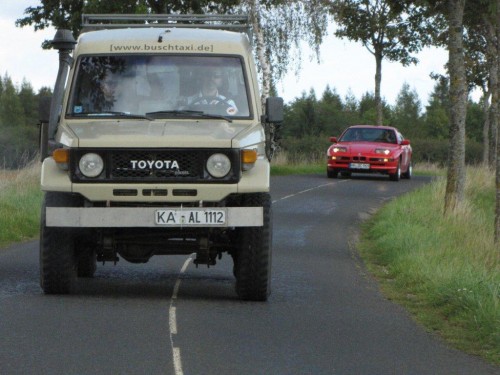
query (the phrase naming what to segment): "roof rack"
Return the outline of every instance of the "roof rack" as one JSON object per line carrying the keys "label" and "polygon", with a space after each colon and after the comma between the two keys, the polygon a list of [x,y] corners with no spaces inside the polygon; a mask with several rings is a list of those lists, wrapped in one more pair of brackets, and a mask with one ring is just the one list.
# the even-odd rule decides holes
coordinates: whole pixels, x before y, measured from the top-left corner
{"label": "roof rack", "polygon": [[248,15],[202,15],[198,14],[194,15],[174,14],[82,14],[82,32],[104,29],[133,28],[154,27],[163,28],[167,27],[186,28],[201,28],[227,30],[247,33],[251,42],[252,37],[249,19]]}

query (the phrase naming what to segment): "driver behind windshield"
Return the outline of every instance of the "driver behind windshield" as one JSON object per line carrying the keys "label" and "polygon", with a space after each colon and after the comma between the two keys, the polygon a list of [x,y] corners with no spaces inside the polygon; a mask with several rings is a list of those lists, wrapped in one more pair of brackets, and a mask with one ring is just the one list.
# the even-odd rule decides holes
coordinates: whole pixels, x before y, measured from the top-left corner
{"label": "driver behind windshield", "polygon": [[220,69],[214,68],[216,69],[208,69],[203,75],[201,79],[201,86],[198,93],[188,98],[187,103],[189,108],[195,110],[212,111],[212,109],[216,109],[218,113],[230,115],[236,115],[238,111],[234,100],[228,98],[221,94],[219,90],[222,86],[223,78],[223,74]]}

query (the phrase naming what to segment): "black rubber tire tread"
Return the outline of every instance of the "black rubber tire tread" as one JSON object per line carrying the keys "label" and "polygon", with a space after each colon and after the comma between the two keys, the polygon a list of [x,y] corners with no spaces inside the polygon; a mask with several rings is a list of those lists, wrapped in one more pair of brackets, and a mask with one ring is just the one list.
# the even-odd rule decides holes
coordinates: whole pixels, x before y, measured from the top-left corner
{"label": "black rubber tire tread", "polygon": [[335,169],[331,170],[327,169],[327,177],[330,178],[337,178],[339,172],[336,170]]}
{"label": "black rubber tire tread", "polygon": [[236,291],[240,299],[252,301],[266,301],[271,293],[271,276],[272,254],[272,215],[271,198],[268,193],[247,194],[243,200],[243,205],[247,207],[263,207],[263,218],[264,222],[262,227],[255,227],[241,228],[241,235],[239,239],[239,247],[235,264],[236,286]]}
{"label": "black rubber tire tread", "polygon": [[406,172],[401,174],[401,177],[407,179],[411,179],[412,177],[412,162],[410,161],[408,168]]}
{"label": "black rubber tire tread", "polygon": [[401,162],[399,159],[397,167],[397,172],[389,175],[391,181],[396,181],[394,182],[400,181],[401,175],[401,170],[400,172],[401,166]]}
{"label": "black rubber tire tread", "polygon": [[51,192],[46,192],[44,198],[41,213],[40,248],[40,285],[45,294],[66,294],[70,292],[71,285],[76,276],[74,241],[73,229],[56,227],[47,227],[45,224],[45,217],[46,207],[69,207],[76,206],[77,202],[71,194]]}

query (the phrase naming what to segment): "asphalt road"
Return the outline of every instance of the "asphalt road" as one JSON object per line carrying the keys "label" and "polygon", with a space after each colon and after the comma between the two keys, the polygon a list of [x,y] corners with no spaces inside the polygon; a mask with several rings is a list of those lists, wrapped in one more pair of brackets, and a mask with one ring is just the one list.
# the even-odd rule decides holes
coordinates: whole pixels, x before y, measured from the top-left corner
{"label": "asphalt road", "polygon": [[328,179],[322,175],[273,177],[272,190],[274,218],[273,291],[268,303],[242,302],[235,297],[231,258],[225,255],[214,268],[195,267],[188,256],[154,257],[146,265],[134,265],[121,261],[116,265],[99,265],[95,279],[78,281],[74,294],[67,296],[44,296],[38,285],[38,243],[33,242],[14,246],[0,251],[0,374],[172,374],[176,375],[277,374],[424,374],[463,375],[500,374],[500,368],[489,365],[479,359],[449,348],[444,343],[415,324],[403,309],[384,298],[358,258],[352,244],[362,219],[389,200],[430,180],[422,177],[392,182],[382,177],[355,177],[351,179]]}

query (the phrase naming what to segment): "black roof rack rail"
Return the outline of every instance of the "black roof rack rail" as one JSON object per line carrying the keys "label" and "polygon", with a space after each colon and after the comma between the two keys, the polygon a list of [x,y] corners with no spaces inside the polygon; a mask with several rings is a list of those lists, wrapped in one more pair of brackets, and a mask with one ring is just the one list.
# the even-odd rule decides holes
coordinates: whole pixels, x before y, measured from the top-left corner
{"label": "black roof rack rail", "polygon": [[195,14],[197,15],[175,14],[82,14],[82,32],[104,29],[133,28],[154,27],[163,28],[167,27],[186,28],[198,28],[215,29],[244,32],[249,36],[250,41],[252,41],[252,34],[248,15],[209,15]]}

